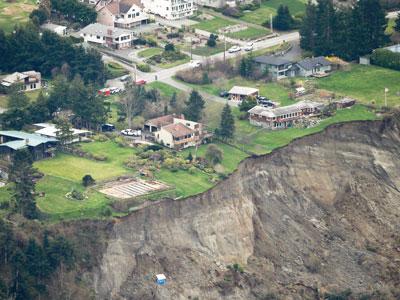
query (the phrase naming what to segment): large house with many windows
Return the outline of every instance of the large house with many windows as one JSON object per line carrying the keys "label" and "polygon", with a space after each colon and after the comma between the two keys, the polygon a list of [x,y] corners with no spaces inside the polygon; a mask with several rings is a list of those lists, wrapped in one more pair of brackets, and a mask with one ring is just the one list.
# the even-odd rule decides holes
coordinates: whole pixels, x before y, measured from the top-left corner
{"label": "large house with many windows", "polygon": [[126,29],[111,27],[99,23],[95,23],[87,26],[80,31],[80,35],[84,40],[86,42],[100,45],[108,47],[115,49],[125,49],[131,47],[133,41],[138,38],[135,36],[133,31]]}
{"label": "large house with many windows", "polygon": [[169,20],[179,19],[192,16],[196,8],[196,2],[193,0],[141,0],[144,7],[145,11]]}
{"label": "large house with many windows", "polygon": [[107,2],[101,1],[97,9],[97,22],[104,25],[113,27],[122,28],[132,28],[140,26],[149,22],[149,18],[147,14],[143,11],[143,6],[140,0],[112,0]]}

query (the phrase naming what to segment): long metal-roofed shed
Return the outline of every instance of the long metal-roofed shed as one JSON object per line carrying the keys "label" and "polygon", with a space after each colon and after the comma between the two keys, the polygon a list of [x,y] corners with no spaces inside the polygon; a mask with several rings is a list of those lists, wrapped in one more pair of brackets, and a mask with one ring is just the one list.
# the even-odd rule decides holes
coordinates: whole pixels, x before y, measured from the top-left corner
{"label": "long metal-roofed shed", "polygon": [[57,139],[43,136],[36,134],[29,133],[21,131],[0,131],[0,156],[5,159],[10,160],[12,155],[17,151],[23,149],[28,149],[32,155],[33,159],[37,160],[40,159],[51,156],[51,149],[57,144]]}

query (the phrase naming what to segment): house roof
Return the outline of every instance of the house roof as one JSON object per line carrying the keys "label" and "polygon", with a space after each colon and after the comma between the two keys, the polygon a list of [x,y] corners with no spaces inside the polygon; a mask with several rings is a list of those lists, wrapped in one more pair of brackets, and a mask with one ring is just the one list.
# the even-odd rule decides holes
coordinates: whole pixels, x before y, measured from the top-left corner
{"label": "house roof", "polygon": [[231,88],[231,90],[227,93],[231,94],[244,95],[251,95],[255,93],[258,93],[259,91],[258,89],[249,87],[235,86]]}
{"label": "house roof", "polygon": [[194,131],[186,126],[180,123],[175,123],[177,124],[170,124],[162,127],[162,129],[163,129],[170,133],[174,137],[181,137],[192,134]]}
{"label": "house roof", "polygon": [[253,60],[258,63],[276,66],[288,64],[289,64],[293,63],[289,60],[285,59],[281,57],[273,56],[257,56],[259,57],[255,57]]}
{"label": "house roof", "polygon": [[140,0],[121,0],[123,1],[114,0],[105,6],[113,15],[124,14],[128,12],[133,5],[135,5],[141,8],[143,8],[143,6]]}
{"label": "house roof", "polygon": [[[45,137],[38,134],[33,134],[20,131],[0,131],[0,136],[5,136],[15,138],[20,140],[26,144],[26,145],[34,147],[44,143],[52,142],[56,142],[58,140],[57,139],[49,137]],[[6,142],[2,145],[7,144]]]}
{"label": "house roof", "polygon": [[[53,137],[56,138],[57,136],[57,132],[60,130],[56,128],[55,124],[45,123],[36,123],[38,124],[33,124],[38,127],[42,127],[42,128],[34,132],[37,134],[49,137]],[[72,134],[73,136],[77,136],[81,134],[90,133],[90,131],[86,130],[82,130],[74,128],[71,128]]]}
{"label": "house roof", "polygon": [[307,58],[298,62],[297,64],[302,68],[306,70],[311,70],[316,67],[319,66],[330,66],[331,64],[331,62],[326,59],[322,56],[319,57]]}
{"label": "house roof", "polygon": [[20,81],[26,78],[30,77],[38,79],[42,78],[40,72],[33,71],[31,70],[32,71],[19,72],[15,72],[6,76],[2,78],[1,84],[5,86],[11,86],[11,85]]}
{"label": "house roof", "polygon": [[277,108],[268,108],[260,106],[256,106],[249,110],[248,113],[253,114],[259,115],[271,118],[280,116],[286,114],[297,112],[300,110],[308,108],[321,108],[325,105],[323,103],[308,101],[305,100],[291,105]]}
{"label": "house roof", "polygon": [[40,26],[40,27],[44,29],[52,30],[53,31],[57,29],[67,29],[67,27],[65,26],[60,25],[52,23],[46,23]]}
{"label": "house roof", "polygon": [[14,140],[16,141],[5,142],[7,143],[0,144],[0,147],[6,147],[10,148],[14,150],[19,150],[27,147],[27,145],[25,141],[23,140]]}
{"label": "house roof", "polygon": [[124,34],[131,34],[134,32],[133,31],[125,29],[118,28],[104,25],[99,23],[92,23],[94,24],[90,24],[82,29],[80,32],[81,33],[96,35],[110,37],[117,37]]}
{"label": "house roof", "polygon": [[146,121],[145,124],[149,126],[153,126],[159,128],[173,123],[174,122],[174,118],[179,118],[184,119],[184,117],[182,116],[177,116],[173,114],[169,115],[163,116],[160,117],[151,119]]}

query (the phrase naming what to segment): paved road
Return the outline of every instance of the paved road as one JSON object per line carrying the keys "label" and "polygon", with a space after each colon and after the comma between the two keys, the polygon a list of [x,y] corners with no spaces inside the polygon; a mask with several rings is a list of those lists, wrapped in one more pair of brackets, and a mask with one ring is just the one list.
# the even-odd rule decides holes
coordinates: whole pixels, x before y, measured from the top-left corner
{"label": "paved road", "polygon": [[[172,68],[159,70],[155,72],[148,73],[144,73],[137,70],[131,65],[118,60],[117,63],[123,64],[126,69],[130,72],[133,78],[135,73],[137,79],[144,79],[148,82],[159,81],[164,82],[184,91],[188,92],[192,89],[186,85],[176,81],[173,78],[176,72],[190,68],[190,64],[188,63],[176,66]],[[299,39],[299,32],[292,32],[280,36],[265,40],[259,41],[254,43],[254,50],[258,50],[267,48],[278,45],[284,42],[297,42]],[[210,100],[222,103],[227,103],[226,99],[205,93],[201,92],[202,96],[209,100]],[[117,78],[107,81],[107,86],[114,86],[122,88],[124,84]],[[211,60],[218,59],[223,59],[224,53],[219,53],[206,58],[199,60],[204,63]],[[242,51],[235,53],[226,53],[226,58],[232,58],[244,55],[247,53]],[[107,55],[103,55],[103,61],[116,61],[116,59]],[[228,103],[233,106],[238,105],[230,101]]]}

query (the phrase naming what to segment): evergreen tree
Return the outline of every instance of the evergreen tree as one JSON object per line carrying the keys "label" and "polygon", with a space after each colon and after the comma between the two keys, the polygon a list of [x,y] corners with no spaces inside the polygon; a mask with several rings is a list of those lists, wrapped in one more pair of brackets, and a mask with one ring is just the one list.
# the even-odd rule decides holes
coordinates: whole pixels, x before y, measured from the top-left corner
{"label": "evergreen tree", "polygon": [[242,58],[239,65],[239,73],[242,77],[249,78],[253,75],[254,69],[254,63],[252,54],[249,54],[249,55]]}
{"label": "evergreen tree", "polygon": [[350,51],[349,57],[353,59],[358,58],[358,56],[368,54],[372,52],[372,50],[376,49],[384,45],[388,39],[385,33],[387,22],[385,16],[385,12],[382,7],[379,0],[359,0],[356,4],[352,12],[350,27],[351,44],[349,45]]}
{"label": "evergreen tree", "polygon": [[176,108],[177,104],[177,94],[178,93],[174,92],[173,93],[170,100],[169,104],[172,108]]}
{"label": "evergreen tree", "polygon": [[394,28],[396,32],[400,32],[400,12],[397,16],[396,20],[395,21],[395,26]]}
{"label": "evergreen tree", "polygon": [[190,95],[189,99],[185,102],[186,106],[184,113],[185,117],[189,120],[196,122],[200,121],[200,120],[202,116],[202,112],[205,106],[205,102],[200,94],[195,90],[193,90]]}
{"label": "evergreen tree", "polygon": [[309,51],[313,51],[315,47],[316,24],[316,6],[312,3],[314,2],[309,1],[306,7],[305,17],[304,17],[300,30],[300,45],[302,49]]}
{"label": "evergreen tree", "polygon": [[324,56],[334,54],[335,50],[334,40],[335,36],[336,16],[334,6],[332,0],[318,0],[318,4],[316,10],[316,27],[315,46],[314,51],[317,56],[322,55]]}
{"label": "evergreen tree", "polygon": [[73,133],[72,126],[67,118],[59,117],[54,120],[56,127],[57,130],[56,135],[59,142],[58,146],[59,145],[60,149],[65,149],[65,148],[73,139]]}
{"label": "evergreen tree", "polygon": [[34,194],[35,190],[34,174],[36,170],[33,167],[33,160],[31,155],[29,151],[25,149],[16,151],[13,157],[12,162],[10,169],[10,181],[14,183],[14,196],[16,208],[21,214],[27,218],[32,219],[37,217],[36,203]]}
{"label": "evergreen tree", "polygon": [[292,28],[293,27],[294,21],[288,7],[283,5],[280,5],[277,10],[277,14],[273,19],[273,24],[276,29],[281,30],[288,30]]}
{"label": "evergreen tree", "polygon": [[20,92],[20,86],[13,86],[8,98],[8,110],[1,115],[1,119],[2,127],[5,128],[13,129],[17,130],[21,130],[23,126],[30,123],[29,113],[28,110],[29,100],[25,93]]}
{"label": "evergreen tree", "polygon": [[50,113],[48,107],[48,98],[44,95],[42,91],[41,91],[38,96],[36,100],[36,101],[29,105],[28,110],[29,116],[30,114],[30,119],[32,123],[38,123],[43,122],[51,118]]}
{"label": "evergreen tree", "polygon": [[228,139],[233,138],[234,133],[235,129],[235,123],[233,114],[232,114],[230,106],[226,104],[223,109],[221,115],[221,117],[219,129],[217,132],[219,136],[223,139]]}

